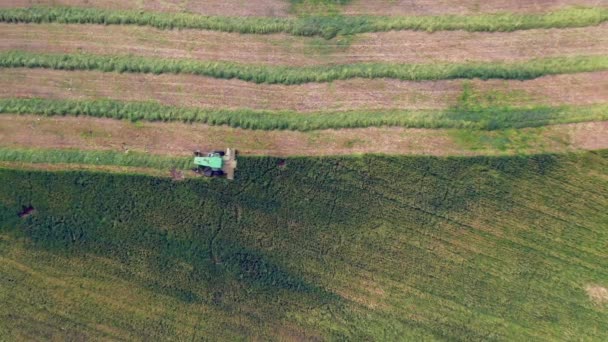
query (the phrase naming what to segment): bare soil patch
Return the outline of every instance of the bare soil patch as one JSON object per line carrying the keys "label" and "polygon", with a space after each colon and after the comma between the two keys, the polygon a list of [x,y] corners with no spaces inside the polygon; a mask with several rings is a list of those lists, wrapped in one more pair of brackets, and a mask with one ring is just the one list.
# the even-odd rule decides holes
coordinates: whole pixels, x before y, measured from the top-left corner
{"label": "bare soil patch", "polygon": [[397,31],[361,34],[348,44],[335,39],[329,41],[319,38],[295,37],[283,34],[263,35],[245,35],[211,31],[189,30],[159,30],[147,27],[128,26],[34,24],[0,24],[0,50],[20,50],[42,53],[84,53],[108,55],[136,55],[169,58],[180,58],[274,65],[280,64],[289,65],[341,64],[361,62],[429,63],[434,62],[499,61],[520,61],[543,57],[608,54],[608,23],[595,27],[519,31],[508,33],[499,32],[493,33],[482,32],[442,31],[433,33],[410,31]]}
{"label": "bare soil patch", "polygon": [[0,3],[0,7],[27,7],[35,5],[93,7],[107,9],[124,9],[154,11],[175,12],[188,12],[209,15],[238,16],[286,16],[289,8],[289,2],[281,0],[212,0],[194,1],[172,0],[147,0],[143,1],[135,0],[96,0],[92,1],[88,0],[4,0]]}
{"label": "bare soil patch", "polygon": [[177,181],[185,179],[185,177],[183,171],[175,169],[171,169],[170,172],[171,178],[175,181]]}
{"label": "bare soil patch", "polygon": [[527,81],[505,80],[452,80],[415,82],[384,79],[355,79],[325,83],[311,83],[293,86],[254,84],[238,80],[226,80],[188,75],[119,74],[90,71],[66,71],[39,69],[4,69],[0,75],[0,97],[33,97],[71,99],[90,99],[107,98],[132,101],[156,101],[167,105],[188,106],[204,108],[244,108],[278,110],[295,110],[303,112],[336,110],[425,109],[444,109],[456,104],[465,84],[469,85],[473,92],[492,98],[501,105],[571,105],[601,103],[608,101],[608,72],[599,72],[549,76]]}
{"label": "bare soil patch", "polygon": [[[242,154],[255,155],[292,156],[296,155],[313,156],[367,153],[377,153],[411,155],[485,155],[508,154],[512,152],[494,149],[490,146],[482,149],[471,149],[457,143],[453,138],[450,130],[435,129],[378,128],[327,130],[309,132],[248,130],[219,126],[209,126],[201,124],[132,122],[118,120],[82,117],[55,117],[23,116],[3,114],[0,118],[0,146],[7,147],[34,148],[76,148],[86,150],[126,150],[164,155],[189,156],[195,149],[212,150],[228,146],[234,147]],[[540,128],[522,129],[521,133],[533,137],[535,142],[517,153],[560,152],[591,148],[598,149],[608,148],[608,139],[603,138],[607,127],[605,122],[559,125]],[[588,138],[597,136],[596,143],[591,146],[583,143],[577,138],[578,134],[583,134]]]}
{"label": "bare soil patch", "polygon": [[[592,123],[582,123],[572,126],[566,131],[572,144],[582,149],[591,150],[595,150],[605,148],[608,144],[608,122],[594,122]],[[604,134],[593,134],[599,130],[604,132]]]}
{"label": "bare soil patch", "polygon": [[376,15],[430,15],[453,14],[465,15],[481,13],[509,12],[524,13],[547,12],[570,6],[607,6],[606,2],[602,0],[482,0],[443,0],[439,1],[435,0],[377,0],[373,1],[365,0],[353,0],[352,3],[346,6],[344,13],[351,15],[371,14]]}
{"label": "bare soil patch", "polygon": [[604,287],[597,285],[587,285],[585,289],[591,301],[597,304],[603,304],[608,303],[608,289]]}

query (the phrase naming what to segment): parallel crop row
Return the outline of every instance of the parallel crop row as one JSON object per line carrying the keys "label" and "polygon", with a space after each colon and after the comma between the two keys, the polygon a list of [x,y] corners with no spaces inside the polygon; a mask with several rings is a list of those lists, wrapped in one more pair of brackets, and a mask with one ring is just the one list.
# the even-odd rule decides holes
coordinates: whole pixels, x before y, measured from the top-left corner
{"label": "parallel crop row", "polygon": [[83,54],[42,54],[17,51],[0,52],[0,67],[8,68],[12,67],[43,68],[62,70],[93,70],[107,72],[191,74],[224,79],[238,79],[250,82],[259,83],[292,85],[313,82],[327,82],[355,78],[388,78],[413,81],[451,79],[509,79],[526,80],[548,75],[608,70],[608,56],[585,56],[538,59],[514,63],[471,63],[425,64],[363,63],[339,65],[300,67],[251,65],[227,62],[187,60],[181,59],[169,59],[129,56],[106,56]]}
{"label": "parallel crop row", "polygon": [[551,124],[581,122],[608,119],[608,105],[604,104],[575,107],[564,106],[558,107],[537,106],[533,107],[457,107],[443,111],[413,111],[409,110],[373,111],[321,112],[303,114],[292,111],[264,111],[245,109],[207,109],[167,106],[152,102],[128,102],[108,100],[60,100],[31,98],[29,99],[0,99],[0,113],[27,114],[54,116],[87,116],[131,120],[196,122],[214,125],[226,125],[239,128],[269,130],[282,129],[305,131],[321,129],[331,129],[394,126],[424,128],[465,128],[487,130],[543,126]]}
{"label": "parallel crop row", "polygon": [[597,25],[608,20],[608,8],[571,8],[544,14],[514,14],[510,13],[463,16],[446,15],[442,16],[412,16],[402,17],[364,16],[336,16],[318,17],[312,16],[294,19],[284,19],[265,17],[238,18],[234,17],[217,17],[178,13],[161,13],[134,11],[124,11],[69,7],[34,7],[30,8],[0,9],[0,21],[12,23],[24,22],[29,23],[56,23],[136,25],[150,26],[162,29],[198,29],[257,34],[282,33],[305,36],[322,36],[328,39],[340,35],[397,30],[416,30],[431,31],[450,30],[487,31],[491,32],[549,28],[581,27]]}

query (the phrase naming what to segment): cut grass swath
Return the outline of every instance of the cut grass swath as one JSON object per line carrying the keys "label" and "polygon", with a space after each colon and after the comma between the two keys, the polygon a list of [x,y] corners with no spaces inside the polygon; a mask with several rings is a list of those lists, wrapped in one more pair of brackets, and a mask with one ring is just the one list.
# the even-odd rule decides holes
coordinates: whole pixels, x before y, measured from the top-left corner
{"label": "cut grass swath", "polygon": [[210,16],[182,13],[167,13],[70,7],[33,7],[0,9],[0,21],[11,23],[57,23],[150,26],[161,29],[200,29],[255,34],[284,33],[303,36],[322,36],[327,39],[340,35],[397,30],[415,30],[430,31],[451,30],[484,31],[491,32],[551,28],[581,27],[597,25],[608,20],[608,9],[600,7],[586,8],[570,8],[542,14],[521,14],[507,13],[466,16],[445,15],[439,16],[398,16],[394,17],[380,16],[309,16],[293,19],[262,17],[232,17]]}
{"label": "cut grass swath", "polygon": [[173,168],[185,170],[191,167],[191,158],[180,158],[147,154],[135,152],[126,152],[104,151],[94,150],[84,151],[72,149],[32,149],[4,148],[0,147],[0,161],[7,162],[19,162],[39,164],[39,163],[50,164],[75,164],[105,166],[114,166],[135,167],[165,170],[169,170]]}
{"label": "cut grass swath", "polygon": [[130,56],[106,56],[86,54],[44,54],[19,51],[0,52],[0,67],[9,68],[25,67],[30,68],[43,68],[61,70],[93,70],[102,72],[170,74],[190,74],[223,79],[236,79],[257,83],[293,85],[314,82],[327,82],[355,78],[387,78],[412,81],[454,79],[507,79],[526,80],[548,75],[608,70],[608,56],[581,56],[537,59],[513,63],[486,62],[470,63],[405,64],[385,63],[361,63],[338,65],[300,67],[255,65],[227,62],[190,60],[186,59],[170,59]]}
{"label": "cut grass swath", "polygon": [[225,125],[238,128],[268,130],[287,130],[306,131],[322,129],[356,128],[388,126],[396,126],[418,128],[463,128],[485,130],[512,128],[534,127],[552,124],[604,120],[608,120],[608,104],[603,104],[574,107],[570,106],[550,107],[546,106],[524,107],[493,106],[485,107],[456,107],[443,111],[418,111],[410,110],[372,111],[318,112],[305,114],[292,111],[265,111],[246,109],[208,109],[168,106],[152,102],[127,102],[111,100],[63,100],[32,98],[0,99],[0,113],[17,114],[28,114],[52,116],[60,115],[85,116],[131,120],[196,122],[212,125]]}

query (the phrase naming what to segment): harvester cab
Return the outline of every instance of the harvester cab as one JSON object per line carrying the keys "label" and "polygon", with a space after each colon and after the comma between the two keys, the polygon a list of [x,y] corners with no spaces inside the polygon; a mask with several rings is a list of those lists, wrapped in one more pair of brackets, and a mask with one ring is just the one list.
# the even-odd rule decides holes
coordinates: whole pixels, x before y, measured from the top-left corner
{"label": "harvester cab", "polygon": [[230,180],[234,179],[234,174],[236,167],[236,150],[228,148],[226,151],[215,151],[207,153],[202,153],[199,151],[194,152],[194,162],[195,166],[194,171],[207,177],[215,177],[226,176],[226,178]]}

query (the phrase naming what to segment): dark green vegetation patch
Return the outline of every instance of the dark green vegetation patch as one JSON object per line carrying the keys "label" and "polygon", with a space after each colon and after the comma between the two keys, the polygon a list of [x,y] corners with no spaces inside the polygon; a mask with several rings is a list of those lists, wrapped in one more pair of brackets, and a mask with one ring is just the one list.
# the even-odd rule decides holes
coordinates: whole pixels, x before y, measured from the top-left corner
{"label": "dark green vegetation patch", "polygon": [[560,339],[607,340],[608,307],[587,297],[587,285],[608,286],[608,211],[608,152],[593,153],[502,158],[362,157],[326,158],[241,158],[236,181],[191,179],[179,182],[151,177],[79,172],[50,173],[0,169],[0,340],[29,335],[29,339],[101,338],[190,339],[204,335],[211,339],[257,338],[261,339],[318,338],[361,340],[432,339],[478,340],[555,340]]}

